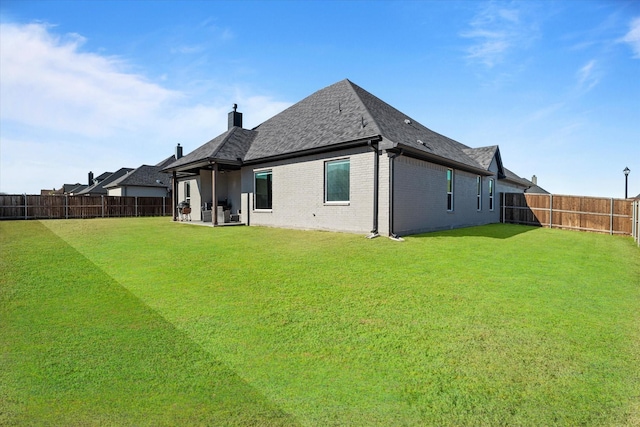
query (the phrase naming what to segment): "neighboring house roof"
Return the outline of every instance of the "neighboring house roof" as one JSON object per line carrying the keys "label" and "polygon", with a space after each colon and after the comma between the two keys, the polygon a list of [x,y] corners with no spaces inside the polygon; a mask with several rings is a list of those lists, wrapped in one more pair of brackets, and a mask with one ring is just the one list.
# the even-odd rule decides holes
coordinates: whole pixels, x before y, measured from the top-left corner
{"label": "neighboring house roof", "polygon": [[509,177],[503,169],[497,146],[478,148],[474,149],[433,131],[346,79],[318,91],[250,130],[234,127],[166,167],[165,171],[184,171],[191,167],[195,168],[215,162],[238,165],[256,163],[271,159],[293,157],[322,150],[345,148],[353,144],[378,141],[381,149],[401,151],[407,155],[482,174],[490,175],[488,169],[493,157],[497,158],[500,178]]}
{"label": "neighboring house roof", "polygon": [[176,160],[176,156],[174,155],[172,155],[155,165],[156,166],[163,168],[174,162]]}
{"label": "neighboring house roof", "polygon": [[118,187],[132,186],[155,187],[161,187],[168,188],[170,177],[165,173],[161,172],[163,166],[157,166],[143,165],[104,185],[105,190],[106,189]]}
{"label": "neighboring house roof", "polygon": [[65,190],[65,193],[73,195],[87,188],[89,186],[82,184],[71,184],[69,190]]}
{"label": "neighboring house roof", "polygon": [[546,194],[550,194],[548,191],[529,180],[524,180],[529,182],[529,187],[525,189],[526,194],[527,193]]}
{"label": "neighboring house roof", "polygon": [[114,173],[112,172],[105,172],[100,175],[96,177],[94,177],[94,183],[96,183],[104,180]]}
{"label": "neighboring house roof", "polygon": [[108,193],[105,187],[107,185],[126,174],[128,172],[134,169],[131,168],[122,168],[117,171],[101,179],[106,173],[101,175],[93,180],[99,180],[96,183],[78,192],[75,192],[76,195],[106,194]]}

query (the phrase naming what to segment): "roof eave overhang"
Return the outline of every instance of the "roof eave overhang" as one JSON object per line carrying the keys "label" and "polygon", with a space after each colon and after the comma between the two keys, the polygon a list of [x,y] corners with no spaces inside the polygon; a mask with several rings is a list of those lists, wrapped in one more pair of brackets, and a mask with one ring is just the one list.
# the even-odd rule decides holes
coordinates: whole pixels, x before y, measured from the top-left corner
{"label": "roof eave overhang", "polygon": [[346,141],[320,147],[313,148],[275,155],[262,157],[244,161],[242,165],[251,165],[273,161],[283,160],[310,155],[320,154],[345,149],[364,146],[370,143],[375,143],[382,140],[382,135],[374,135],[372,136],[355,140]]}
{"label": "roof eave overhang", "polygon": [[528,188],[532,186],[532,184],[522,179],[516,178],[512,178],[505,176],[499,176],[498,178],[501,180],[510,182],[526,188]]}
{"label": "roof eave overhang", "polygon": [[448,167],[474,173],[485,176],[492,176],[495,174],[488,170],[478,167],[476,167],[449,159],[408,146],[397,144],[395,148],[386,150],[393,153],[402,152],[402,155],[413,158],[426,161]]}
{"label": "roof eave overhang", "polygon": [[181,173],[185,173],[189,174],[191,170],[192,171],[198,169],[207,169],[214,164],[234,166],[238,167],[243,164],[240,159],[233,161],[234,160],[212,158],[202,159],[197,160],[174,167],[170,166],[161,170],[161,172],[166,173],[170,173],[174,172]]}

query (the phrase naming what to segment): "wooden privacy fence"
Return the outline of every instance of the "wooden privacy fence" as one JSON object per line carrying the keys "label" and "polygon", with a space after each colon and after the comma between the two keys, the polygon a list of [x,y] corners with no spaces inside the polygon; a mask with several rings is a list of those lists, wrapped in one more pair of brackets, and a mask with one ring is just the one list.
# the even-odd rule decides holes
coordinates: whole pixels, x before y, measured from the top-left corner
{"label": "wooden privacy fence", "polygon": [[160,216],[172,215],[171,198],[167,197],[92,196],[44,195],[0,195],[0,219],[6,220],[27,219],[63,219],[109,217]]}
{"label": "wooden privacy fence", "polygon": [[621,199],[575,196],[521,193],[502,193],[501,222],[508,223],[534,225],[545,227],[607,233],[612,234],[633,235],[633,210],[634,202],[630,199]]}

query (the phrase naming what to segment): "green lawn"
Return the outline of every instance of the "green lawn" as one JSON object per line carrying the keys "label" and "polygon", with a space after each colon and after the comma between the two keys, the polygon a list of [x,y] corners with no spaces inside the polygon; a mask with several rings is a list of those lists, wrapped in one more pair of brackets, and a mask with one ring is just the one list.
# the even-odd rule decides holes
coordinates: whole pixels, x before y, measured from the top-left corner
{"label": "green lawn", "polygon": [[631,238],[509,225],[494,225],[407,237],[404,243],[340,233],[310,232],[251,227],[200,227],[173,223],[166,218],[0,222],[0,425],[308,425],[553,426],[640,425],[640,251]]}

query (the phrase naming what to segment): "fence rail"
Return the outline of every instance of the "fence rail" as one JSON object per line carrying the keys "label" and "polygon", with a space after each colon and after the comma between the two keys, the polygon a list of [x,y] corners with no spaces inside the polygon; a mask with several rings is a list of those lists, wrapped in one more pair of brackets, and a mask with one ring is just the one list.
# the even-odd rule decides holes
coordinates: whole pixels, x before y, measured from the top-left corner
{"label": "fence rail", "polygon": [[514,193],[502,193],[501,222],[519,224],[535,225],[544,227],[636,236],[638,227],[637,210],[638,202],[628,199],[621,199],[575,196],[542,194]]}
{"label": "fence rail", "polygon": [[167,197],[99,196],[39,195],[0,195],[0,220],[30,219],[62,219],[110,217],[163,216],[171,215],[171,198]]}

